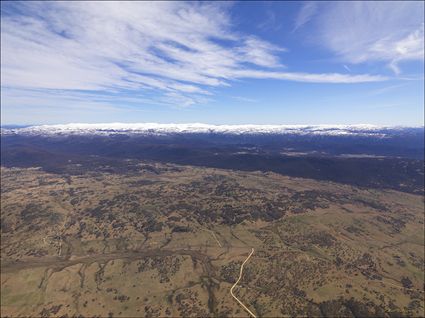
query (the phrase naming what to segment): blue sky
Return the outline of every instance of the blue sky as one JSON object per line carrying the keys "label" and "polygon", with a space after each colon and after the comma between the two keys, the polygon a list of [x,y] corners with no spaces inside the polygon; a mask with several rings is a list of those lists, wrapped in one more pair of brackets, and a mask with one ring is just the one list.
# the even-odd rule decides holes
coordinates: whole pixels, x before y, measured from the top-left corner
{"label": "blue sky", "polygon": [[198,122],[216,124],[351,124],[366,123],[384,125],[424,125],[424,2],[335,2],[109,2],[31,2],[1,2],[1,106],[2,124],[45,124],[79,122],[144,122],[177,123]]}

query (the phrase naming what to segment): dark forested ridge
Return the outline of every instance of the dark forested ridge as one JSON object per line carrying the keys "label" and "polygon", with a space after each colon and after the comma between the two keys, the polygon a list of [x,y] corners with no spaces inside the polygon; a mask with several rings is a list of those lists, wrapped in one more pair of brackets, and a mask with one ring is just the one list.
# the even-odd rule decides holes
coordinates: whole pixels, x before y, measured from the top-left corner
{"label": "dark forested ridge", "polygon": [[93,167],[106,166],[110,169],[120,170],[131,169],[130,165],[123,162],[123,159],[138,159],[189,165],[248,171],[270,171],[290,176],[333,181],[361,186],[379,188],[390,188],[413,193],[422,193],[424,185],[423,153],[424,149],[423,129],[414,129],[386,138],[379,138],[364,136],[324,136],[302,135],[250,135],[198,134],[140,135],[112,134],[106,136],[96,135],[65,135],[61,136],[15,135],[2,135],[1,165],[23,167],[42,166],[46,171],[62,173],[73,173],[72,164],[80,164],[89,170]]}

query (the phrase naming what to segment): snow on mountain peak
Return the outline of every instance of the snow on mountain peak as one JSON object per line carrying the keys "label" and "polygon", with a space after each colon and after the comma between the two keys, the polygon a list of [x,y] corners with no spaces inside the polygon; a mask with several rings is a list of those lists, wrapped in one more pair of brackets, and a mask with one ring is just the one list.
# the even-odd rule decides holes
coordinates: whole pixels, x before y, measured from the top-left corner
{"label": "snow on mountain peak", "polygon": [[385,136],[384,130],[391,129],[399,129],[402,127],[397,127],[379,126],[367,124],[351,125],[254,125],[250,124],[242,125],[215,125],[198,123],[178,124],[138,123],[105,123],[103,124],[71,123],[69,124],[45,125],[8,129],[2,128],[2,135],[18,134],[27,135],[100,135],[123,134],[155,135],[178,134],[192,133],[201,134],[205,133],[228,134],[291,134],[306,135],[310,134],[317,135],[366,135],[380,137]]}

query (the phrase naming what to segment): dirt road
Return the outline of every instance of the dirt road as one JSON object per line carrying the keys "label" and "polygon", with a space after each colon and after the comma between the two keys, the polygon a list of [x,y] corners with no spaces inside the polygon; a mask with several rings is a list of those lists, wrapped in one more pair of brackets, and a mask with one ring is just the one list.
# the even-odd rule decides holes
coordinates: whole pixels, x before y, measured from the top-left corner
{"label": "dirt road", "polygon": [[233,291],[241,279],[243,274],[243,269],[245,264],[250,258],[254,252],[254,248],[253,247],[251,252],[242,264],[240,270],[239,278],[238,279],[231,288],[230,291],[231,295],[252,317],[256,318],[256,315],[249,309],[234,295]]}

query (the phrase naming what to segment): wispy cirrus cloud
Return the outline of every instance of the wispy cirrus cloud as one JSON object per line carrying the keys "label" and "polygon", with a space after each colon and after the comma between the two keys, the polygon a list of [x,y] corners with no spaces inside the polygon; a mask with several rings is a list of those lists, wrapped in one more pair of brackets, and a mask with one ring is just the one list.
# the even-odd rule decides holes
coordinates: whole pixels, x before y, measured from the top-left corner
{"label": "wispy cirrus cloud", "polygon": [[312,1],[307,1],[309,2],[304,3],[301,8],[296,17],[293,31],[295,31],[302,27],[309,22],[316,13],[318,9],[318,5],[317,3]]}
{"label": "wispy cirrus cloud", "polygon": [[283,25],[281,20],[280,22],[279,20],[276,13],[274,9],[268,8],[265,13],[266,15],[266,19],[261,23],[257,25],[258,28],[265,31],[270,30],[277,31],[281,29]]}
{"label": "wispy cirrus cloud", "polygon": [[398,89],[404,87],[405,87],[410,83],[403,83],[399,84],[391,85],[387,86],[372,90],[369,94],[370,96],[374,96],[378,95],[387,94],[387,93]]}
{"label": "wispy cirrus cloud", "polygon": [[299,82],[322,83],[347,83],[345,84],[354,83],[362,83],[371,82],[382,81],[386,79],[386,77],[378,75],[370,75],[366,74],[354,75],[350,75],[337,73],[315,74],[311,73],[293,72],[271,72],[255,70],[239,70],[234,73],[236,77],[247,78],[269,79],[284,80]]}
{"label": "wispy cirrus cloud", "polygon": [[351,1],[347,2],[331,2],[320,4],[320,11],[315,17],[315,33],[318,43],[335,52],[342,61],[354,64],[380,61],[384,62],[398,75],[401,71],[400,66],[402,62],[414,60],[424,61],[424,1]]}
{"label": "wispy cirrus cloud", "polygon": [[246,97],[242,96],[231,96],[232,99],[246,103],[257,103],[260,102],[256,99]]}
{"label": "wispy cirrus cloud", "polygon": [[[13,2],[2,5],[1,37],[1,79],[3,87],[19,89],[24,93],[31,89],[43,90],[46,97],[51,96],[53,90],[86,91],[129,91],[143,96],[146,92],[155,91],[158,97],[142,97],[147,100],[186,106],[208,100],[212,87],[230,85],[233,80],[244,78],[269,79],[323,83],[354,83],[384,80],[383,76],[340,74],[316,74],[282,71],[284,67],[278,55],[286,49],[276,46],[255,36],[234,31],[228,9],[229,4],[182,2],[106,2]],[[305,13],[304,24],[308,17]],[[88,97],[94,97],[91,92]]]}

